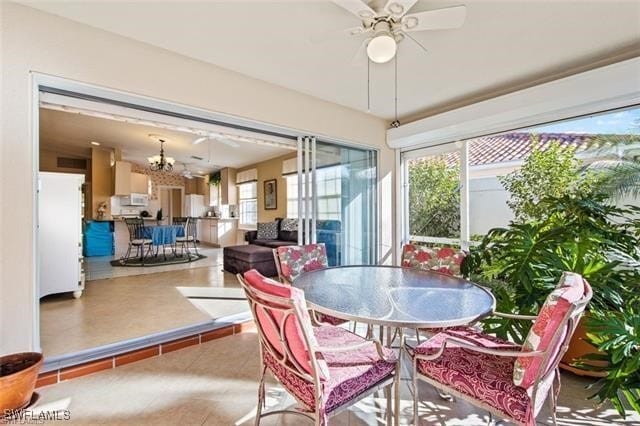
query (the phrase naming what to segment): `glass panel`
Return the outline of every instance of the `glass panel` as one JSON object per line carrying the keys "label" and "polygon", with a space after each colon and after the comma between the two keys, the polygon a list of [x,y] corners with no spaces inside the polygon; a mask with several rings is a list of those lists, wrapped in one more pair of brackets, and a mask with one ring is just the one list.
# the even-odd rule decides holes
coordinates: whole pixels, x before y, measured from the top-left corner
{"label": "glass panel", "polygon": [[[640,107],[563,121],[499,135],[476,138],[468,141],[469,147],[469,192],[470,232],[472,240],[479,240],[490,228],[507,226],[513,218],[528,219],[545,213],[537,210],[537,201],[546,196],[576,195],[587,186],[609,194],[613,203],[639,205],[640,185]],[[609,176],[606,184],[585,181],[585,172],[595,176]]]}
{"label": "glass panel", "polygon": [[328,250],[330,265],[342,265],[373,264],[376,260],[376,205],[377,155],[375,151],[365,150],[319,142],[316,149],[317,209],[316,237],[318,242],[325,242]]}
{"label": "glass panel", "polygon": [[414,158],[406,160],[408,188],[408,230],[410,240],[428,243],[441,243],[458,244],[461,236],[460,227],[460,155],[458,151],[448,152]]}

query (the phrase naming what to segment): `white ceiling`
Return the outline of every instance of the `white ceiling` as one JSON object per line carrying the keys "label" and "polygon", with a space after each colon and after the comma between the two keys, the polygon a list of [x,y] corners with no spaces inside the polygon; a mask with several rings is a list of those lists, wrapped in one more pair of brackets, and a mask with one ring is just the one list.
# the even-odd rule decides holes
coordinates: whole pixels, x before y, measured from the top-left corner
{"label": "white ceiling", "polygon": [[[68,154],[89,155],[92,141],[100,142],[100,148],[122,149],[123,159],[145,165],[148,157],[159,154],[160,143],[149,138],[148,134],[160,134],[169,140],[164,144],[165,156],[172,157],[181,164],[174,166],[176,171],[181,171],[185,162],[193,173],[208,173],[223,167],[242,167],[292,152],[288,149],[266,145],[260,145],[248,142],[237,142],[238,147],[233,147],[218,141],[210,141],[195,145],[191,143],[199,137],[191,133],[175,131],[142,125],[41,108],[40,113],[40,144],[43,149],[56,150]],[[192,155],[204,158],[200,160],[191,158]]]}
{"label": "white ceiling", "polygon": [[[314,44],[310,39],[330,31],[359,25],[357,19],[329,1],[237,1],[169,2],[149,1],[29,1],[21,3],[59,15],[330,101],[360,110],[366,110],[366,61],[364,54],[353,63],[353,56],[360,44],[359,38],[340,38]],[[584,66],[617,53],[637,48],[640,42],[640,0],[529,0],[511,1],[489,0],[421,0],[411,12],[467,4],[467,19],[462,29],[412,33],[430,51],[427,55],[409,39],[399,45],[399,116],[413,116],[467,99],[518,85],[575,67]],[[394,117],[393,62],[372,66],[371,114],[388,119]]]}

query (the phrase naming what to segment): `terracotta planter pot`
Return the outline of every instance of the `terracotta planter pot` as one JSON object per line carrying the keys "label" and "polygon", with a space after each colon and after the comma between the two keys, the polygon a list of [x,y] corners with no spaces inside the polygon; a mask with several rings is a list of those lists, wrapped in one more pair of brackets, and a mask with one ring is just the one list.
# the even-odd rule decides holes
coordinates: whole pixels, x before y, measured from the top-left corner
{"label": "terracotta planter pot", "polygon": [[[606,373],[582,369],[571,365],[579,359],[589,354],[603,354],[586,340],[586,330],[585,323],[588,314],[585,314],[580,320],[569,344],[568,350],[563,357],[560,363],[560,367],[564,370],[569,371],[581,376],[596,377],[602,377],[606,376]],[[589,364],[598,367],[606,366],[606,362],[590,361]]]}
{"label": "terracotta planter pot", "polygon": [[13,354],[0,357],[0,415],[4,414],[5,410],[18,410],[27,406],[31,400],[40,368],[43,362],[42,354],[31,352]]}

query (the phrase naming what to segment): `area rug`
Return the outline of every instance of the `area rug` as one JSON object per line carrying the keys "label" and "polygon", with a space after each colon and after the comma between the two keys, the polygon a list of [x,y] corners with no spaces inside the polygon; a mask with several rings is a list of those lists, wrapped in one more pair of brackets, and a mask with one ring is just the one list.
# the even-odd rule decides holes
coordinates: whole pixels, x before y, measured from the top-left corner
{"label": "area rug", "polygon": [[148,267],[170,265],[194,262],[206,258],[207,256],[200,254],[198,255],[192,254],[181,256],[175,256],[172,254],[167,254],[166,260],[162,254],[157,255],[159,256],[152,255],[141,260],[139,257],[124,259],[117,259],[110,262],[111,266],[136,267]]}

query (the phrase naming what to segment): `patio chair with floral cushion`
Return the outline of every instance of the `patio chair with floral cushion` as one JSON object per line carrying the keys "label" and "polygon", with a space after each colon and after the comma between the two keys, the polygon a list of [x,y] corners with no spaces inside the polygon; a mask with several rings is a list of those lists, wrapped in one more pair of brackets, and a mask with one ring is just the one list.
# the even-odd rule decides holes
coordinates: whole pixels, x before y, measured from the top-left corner
{"label": "patio chair with floral cushion", "polygon": [[466,252],[447,247],[433,247],[417,246],[413,244],[404,244],[402,254],[402,266],[427,270],[434,271],[457,277],[461,277],[460,267],[466,255]]}
{"label": "patio chair with floral cushion", "polygon": [[[261,418],[272,414],[289,413],[302,415],[313,420],[316,425],[326,425],[328,417],[336,414],[383,387],[387,398],[387,424],[391,424],[391,412],[395,413],[395,424],[398,424],[399,361],[392,350],[383,347],[379,341],[365,339],[343,328],[329,325],[313,327],[308,312],[303,291],[265,277],[254,269],[237,276],[245,291],[258,332],[261,362],[261,376],[258,393],[258,404],[255,424],[259,425]],[[265,374],[268,369],[282,385],[300,404],[302,410],[278,410],[262,413],[265,403]],[[393,389],[394,410],[390,409]]]}
{"label": "patio chair with floral cushion", "polygon": [[[323,243],[318,243],[299,246],[294,245],[288,246],[283,246],[273,249],[276,268],[280,280],[286,284],[292,284],[294,279],[305,272],[327,268],[328,266],[328,261],[325,244]],[[337,325],[349,322],[346,320],[319,313],[314,313],[314,318],[317,322]]]}
{"label": "patio chair with floral cushion", "polygon": [[461,398],[500,417],[522,425],[533,426],[545,400],[550,397],[552,420],[556,422],[555,412],[560,383],[558,363],[566,351],[579,319],[592,296],[590,285],[578,274],[565,272],[556,288],[550,293],[537,316],[525,316],[495,313],[499,316],[535,321],[522,346],[471,329],[463,330],[445,330],[414,348],[406,347],[413,360],[414,420],[418,425],[418,407],[417,380],[426,381],[442,391]]}
{"label": "patio chair with floral cushion", "polygon": [[[461,269],[461,265],[467,253],[461,250],[457,250],[447,247],[429,247],[410,244],[403,245],[401,266],[436,272],[460,278],[462,278]],[[417,341],[420,342],[420,332],[426,333],[429,337],[446,329],[415,329]],[[466,326],[454,327],[452,329],[465,329]]]}

